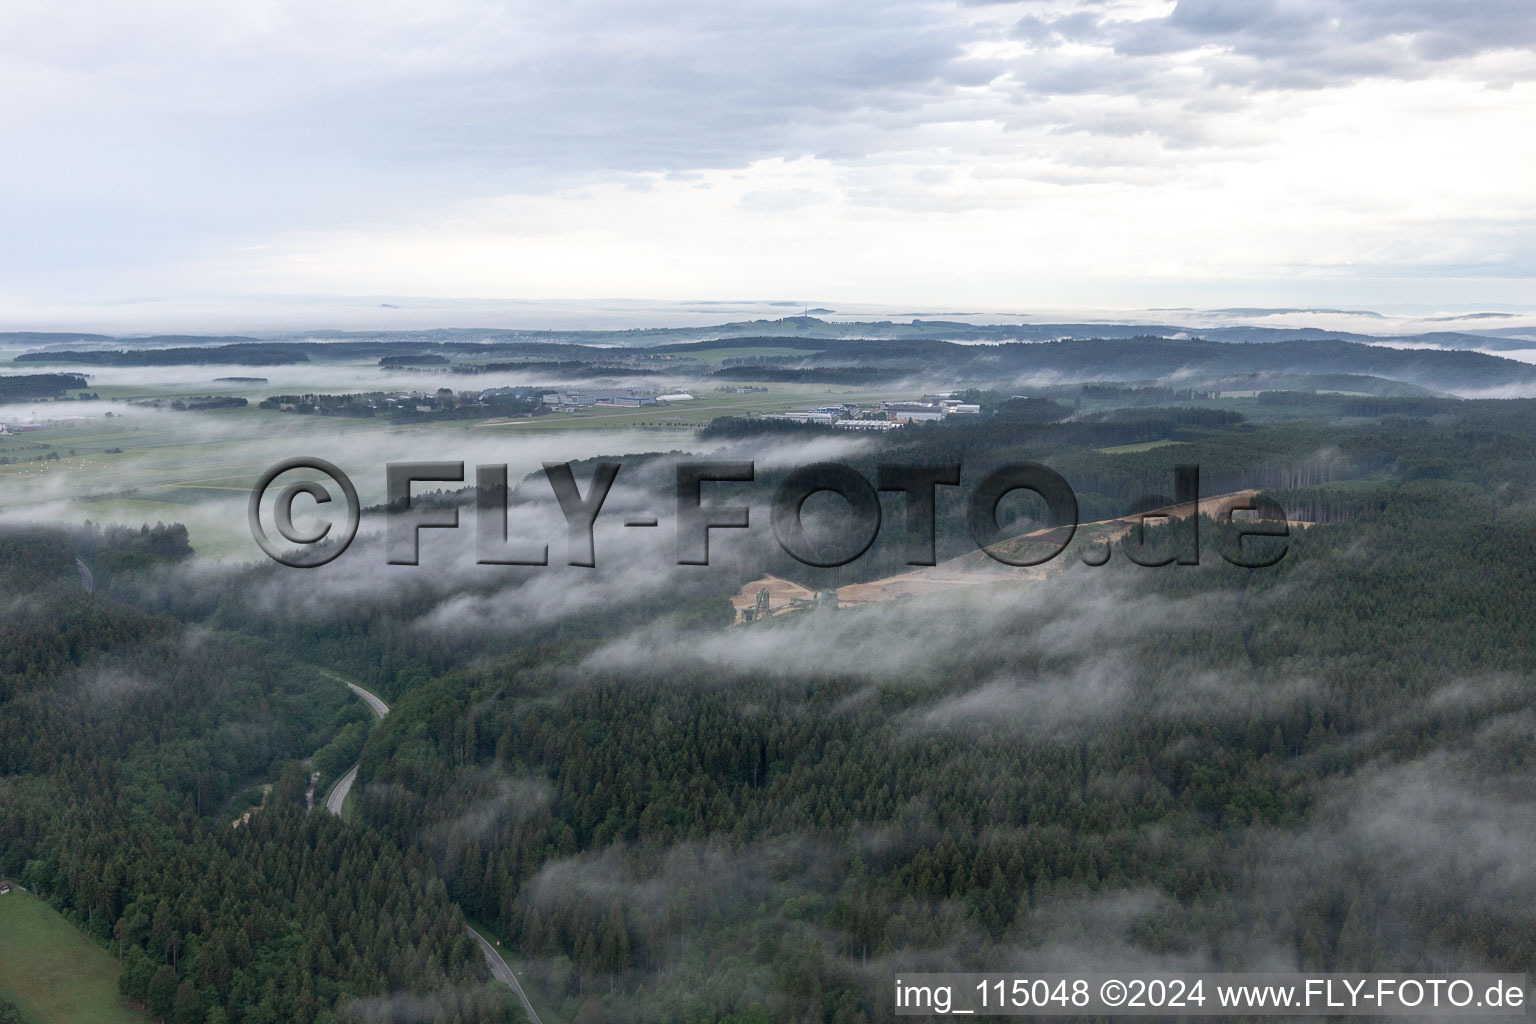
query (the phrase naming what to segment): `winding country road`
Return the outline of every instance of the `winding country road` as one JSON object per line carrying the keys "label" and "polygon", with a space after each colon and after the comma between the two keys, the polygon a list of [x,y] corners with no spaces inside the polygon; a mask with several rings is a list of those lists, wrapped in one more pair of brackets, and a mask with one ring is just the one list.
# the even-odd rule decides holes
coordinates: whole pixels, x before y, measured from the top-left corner
{"label": "winding country road", "polygon": [[[467,924],[465,929],[477,942],[494,977],[509,986],[518,997],[531,1024],[543,1024],[512,970],[492,944]],[[327,811],[334,815],[340,815],[343,804],[357,777],[359,765],[354,765],[333,788],[325,803]],[[389,713],[389,707],[378,697],[365,689],[330,672],[319,670],[320,674],[343,683],[365,702],[381,721]]]}
{"label": "winding country road", "polygon": [[519,999],[531,1024],[543,1024],[517,979],[515,974],[496,949],[487,939],[472,928],[466,925],[466,930],[476,941],[481,948],[487,963],[494,977],[511,987]]}
{"label": "winding country road", "polygon": [[388,706],[374,694],[351,682],[346,682],[347,686],[356,694],[363,699],[381,720],[390,712]]}
{"label": "winding country road", "polygon": [[359,765],[354,765],[349,770],[336,784],[326,801],[326,810],[334,815],[340,815],[342,806],[352,787],[355,782]]}
{"label": "winding country road", "polygon": [[[356,779],[359,766],[355,764],[335,785],[326,800],[326,810],[332,814],[339,815],[345,800]],[[359,686],[329,672],[321,670],[321,674],[329,678],[342,682],[363,700],[381,721],[389,712],[389,708],[380,698]]]}

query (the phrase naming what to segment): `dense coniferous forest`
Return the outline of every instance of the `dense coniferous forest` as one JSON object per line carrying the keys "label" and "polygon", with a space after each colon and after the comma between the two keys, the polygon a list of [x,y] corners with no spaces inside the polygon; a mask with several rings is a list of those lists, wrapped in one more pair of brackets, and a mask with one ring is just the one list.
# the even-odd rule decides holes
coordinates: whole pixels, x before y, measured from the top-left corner
{"label": "dense coniferous forest", "polygon": [[[630,588],[544,616],[511,616],[539,576],[433,581],[401,588],[320,575],[346,599],[284,606],[285,569],[202,565],[182,529],[14,528],[0,530],[0,875],[21,879],[121,959],[123,993],[176,1023],[378,1020],[516,1021],[511,994],[493,985],[463,923],[482,923],[520,959],[528,985],[569,1021],[857,1023],[889,1020],[892,972],[923,969],[1532,970],[1531,746],[1536,734],[1536,639],[1525,622],[1536,586],[1536,508],[1530,447],[1536,402],[1275,393],[1239,412],[1174,388],[1116,405],[1117,387],[1048,397],[986,391],[987,413],[870,438],[841,458],[873,481],[881,464],[963,465],[968,486],[989,464],[1042,461],[1071,482],[1083,522],[1113,518],[1173,488],[1175,466],[1198,464],[1202,494],[1261,488],[1296,520],[1277,565],[1242,570],[1219,556],[1233,527],[1209,518],[1147,527],[1143,553],[1176,552],[1198,521],[1199,565],[1088,567],[1070,547],[1054,572],[860,607],[818,608],[735,626],[726,595],[766,570],[817,588],[877,579],[907,569],[899,533],[839,570],[811,570],[765,545],[709,574],[672,573],[662,591]],[[823,429],[736,418],[704,431],[723,458],[835,436]],[[360,760],[355,820],[307,810],[310,771],[333,778]],[[960,489],[938,501],[938,558],[975,554]],[[665,494],[676,453],[627,459],[623,478]],[[378,724],[321,668],[347,675],[389,699],[392,713]],[[244,824],[230,826],[230,802],[260,782],[272,787]],[[507,628],[470,629],[461,621],[480,604],[507,615]],[[789,468],[783,458],[764,462],[755,487],[768,494]]]}
{"label": "dense coniferous forest", "polygon": [[[463,918],[418,852],[399,849],[370,828],[350,828],[328,815],[305,813],[306,771],[298,764],[356,710],[345,691],[315,686],[315,674],[264,641],[196,628],[113,599],[111,582],[188,559],[185,529],[168,527],[141,531],[6,530],[0,537],[0,580],[9,603],[0,633],[0,873],[21,879],[121,958],[123,993],[163,1019],[177,1021],[334,1021],[347,1005],[402,992],[441,1004],[447,1021],[517,1020],[505,997],[484,987],[485,966],[463,930]],[[219,809],[239,788],[264,778],[274,781],[264,809],[233,829]],[[103,589],[87,593],[79,566],[89,564]]]}

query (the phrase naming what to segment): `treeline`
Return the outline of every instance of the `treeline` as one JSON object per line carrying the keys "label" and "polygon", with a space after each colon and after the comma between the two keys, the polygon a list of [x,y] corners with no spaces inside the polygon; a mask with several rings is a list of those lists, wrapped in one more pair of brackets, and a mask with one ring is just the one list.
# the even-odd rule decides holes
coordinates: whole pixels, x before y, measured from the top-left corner
{"label": "treeline", "polygon": [[981,406],[981,415],[1013,422],[1055,422],[1073,414],[1074,407],[1043,397],[973,389],[959,394],[959,400],[968,404],[975,404]]}
{"label": "treeline", "polygon": [[[1333,337],[1284,337],[1259,345],[1145,334],[1135,337],[1104,336],[1032,341],[1015,340],[1048,327],[1008,327],[993,343],[968,344],[927,337],[851,338],[760,336],[654,346],[643,357],[698,353],[720,348],[794,348],[814,366],[726,366],[714,373],[723,379],[848,384],[882,383],[904,379],[1025,380],[1047,375],[1096,384],[1145,382],[1179,375],[1191,381],[1191,389],[1207,390],[1246,375],[1378,378],[1433,389],[1490,389],[1536,381],[1536,367],[1473,350],[1391,348]],[[169,347],[27,352],[16,361],[81,363],[122,366],[234,363],[269,365],[306,362],[313,358],[388,358],[400,356],[398,342],[375,340],[263,342],[252,339],[207,339],[207,345],[173,344]],[[426,356],[533,358],[613,364],[614,354],[601,343],[641,343],[658,332],[596,332],[570,335],[596,344],[527,341],[525,332],[480,333],[478,341],[409,342],[410,333],[398,336],[410,346],[408,360]],[[970,332],[965,325],[931,324],[934,331],[951,337]]]}
{"label": "treeline", "polygon": [[[1382,378],[1438,390],[1500,388],[1511,384],[1536,382],[1536,369],[1517,361],[1469,350],[1397,349],[1332,338],[1291,338],[1256,345],[1148,335],[1129,338],[1102,337],[989,344],[963,344],[927,339],[861,339],[753,338],[685,345],[661,345],[650,351],[683,353],[717,347],[791,347],[805,351],[829,368],[856,368],[881,374],[874,379],[1022,380],[1047,375],[1099,385],[1144,382],[1179,375],[1193,380],[1191,390],[1208,391],[1235,377],[1247,375],[1345,376]],[[733,379],[776,380],[785,367],[728,367]],[[841,377],[827,383],[859,383]]]}
{"label": "treeline", "polygon": [[176,411],[202,411],[222,409],[243,408],[248,406],[248,400],[242,397],[228,396],[196,396],[187,398],[169,399],[153,399],[133,400],[128,404],[153,408],[166,408]]}
{"label": "treeline", "polygon": [[140,367],[187,365],[241,365],[260,366],[285,365],[309,362],[309,356],[296,345],[250,341],[228,344],[104,350],[62,351],[37,351],[24,353],[15,357],[15,362],[58,362],[90,365]]}
{"label": "treeline", "polygon": [[836,433],[838,429],[826,424],[754,417],[723,416],[714,418],[697,432],[700,440],[737,440],[755,437],[796,436],[823,436]]}
{"label": "treeline", "polygon": [[0,376],[0,402],[25,401],[63,397],[67,390],[83,389],[89,386],[87,379],[79,374],[34,374],[14,376]]}
{"label": "treeline", "polygon": [[660,374],[657,370],[605,363],[574,360],[553,361],[493,362],[472,366],[459,366],[454,368],[454,372],[467,374],[517,372],[535,374],[556,379],[578,379],[590,377],[635,377],[654,376]]}
{"label": "treeline", "polygon": [[1078,391],[1083,398],[1101,401],[1109,401],[1139,405],[1159,405],[1213,398],[1212,392],[1186,388],[1176,388],[1158,385],[1134,386],[1125,386],[1109,384],[1083,384]]}
{"label": "treeline", "polygon": [[413,353],[398,355],[387,355],[379,358],[378,365],[384,368],[415,366],[440,366],[450,364],[450,359],[444,356],[436,354]]}
{"label": "treeline", "polygon": [[791,367],[774,366],[726,367],[712,372],[709,376],[714,379],[738,381],[758,381],[788,383],[818,383],[855,386],[890,383],[918,374],[915,369],[887,369],[874,366],[840,365],[836,366]]}
{"label": "treeline", "polygon": [[1331,415],[1349,417],[1375,418],[1391,416],[1426,417],[1439,415],[1458,416],[1469,409],[1466,402],[1460,399],[1429,397],[1366,397],[1351,395],[1302,392],[1286,390],[1260,391],[1255,399],[1261,407],[1305,408],[1314,416]]}
{"label": "treeline", "polygon": [[[296,394],[270,395],[258,404],[260,409],[305,415],[336,416],[367,419],[387,416],[394,422],[424,422],[528,415],[541,406],[539,398],[513,395],[492,395],[482,398],[472,393],[457,395],[446,388],[431,395],[419,397],[403,396],[397,392],[374,392],[358,394]],[[429,406],[424,411],[418,405]]]}

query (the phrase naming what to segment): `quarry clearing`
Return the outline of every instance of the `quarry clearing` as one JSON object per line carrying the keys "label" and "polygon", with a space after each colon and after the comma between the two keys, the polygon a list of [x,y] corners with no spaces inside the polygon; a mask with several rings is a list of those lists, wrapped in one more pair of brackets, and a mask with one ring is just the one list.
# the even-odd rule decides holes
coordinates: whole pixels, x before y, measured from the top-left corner
{"label": "quarry clearing", "polygon": [[[980,549],[929,567],[917,567],[909,571],[866,582],[836,587],[836,604],[840,607],[864,605],[986,585],[1041,581],[1068,568],[1076,561],[1066,552],[1039,566],[1020,567],[1004,564]],[[758,607],[760,591],[767,591],[767,608],[771,615],[810,608],[823,600],[819,592],[773,574],[767,574],[744,585],[731,599],[740,624]],[[1132,519],[1111,519],[1079,524],[1071,546],[1114,542],[1125,536],[1136,525]],[[1059,545],[1065,530],[1060,526],[1034,531],[992,546],[988,549],[1006,557],[1015,557],[1030,545]],[[1233,507],[1246,504],[1261,492],[1253,488],[1199,499],[1198,512],[1217,520],[1229,514]],[[1147,514],[1175,520],[1188,517],[1195,509],[1194,502],[1157,509]],[[1301,520],[1288,520],[1291,527],[1312,525]]]}

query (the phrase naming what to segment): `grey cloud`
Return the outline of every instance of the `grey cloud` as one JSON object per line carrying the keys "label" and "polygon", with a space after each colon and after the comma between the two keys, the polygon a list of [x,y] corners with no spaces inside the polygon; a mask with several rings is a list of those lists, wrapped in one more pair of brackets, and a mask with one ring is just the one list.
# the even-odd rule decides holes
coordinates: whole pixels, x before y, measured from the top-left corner
{"label": "grey cloud", "polygon": [[[1492,53],[1515,52],[1525,55],[1526,76],[1536,72],[1528,58],[1536,39],[1536,9],[1518,0],[1472,5],[1439,0],[1349,0],[1257,0],[1238,4],[1216,0],[1181,0],[1166,17],[1130,21],[1093,7],[1024,15],[1010,28],[1013,37],[1030,45],[1032,53],[1015,63],[1013,77],[1029,91],[1055,95],[1093,93],[1115,96],[1199,95],[1202,90],[1230,86],[1242,89],[1313,89],[1343,85],[1373,77],[1412,80],[1459,69],[1452,64]],[[1094,46],[1100,53],[1064,55],[1068,46]],[[1196,87],[1187,76],[1192,68],[1203,82]]]}
{"label": "grey cloud", "polygon": [[[814,155],[827,164],[846,205],[923,214],[1018,209],[1037,198],[913,179],[913,170],[1008,162],[1038,184],[1154,186],[1185,177],[1196,160],[1220,166],[1256,158],[1250,129],[1272,148],[1285,144],[1283,124],[1231,116],[1266,91],[1350,86],[1363,80],[1473,79],[1503,86],[1535,77],[1536,9],[1522,0],[1470,4],[1438,0],[1184,0],[1164,16],[1131,20],[1120,3],[893,3],[708,5],[682,0],[508,6],[480,0],[382,10],[353,0],[321,8],[283,0],[244,16],[216,4],[192,9],[163,0],[123,8],[75,2],[0,8],[0,88],[17,100],[0,111],[0,128],[30,157],[0,169],[0,213],[16,243],[0,261],[14,283],[63,293],[186,286],[194,266],[207,282],[351,278],[349,253],[375,235],[452,237],[461,231],[531,245],[561,229],[523,215],[532,195],[597,196],[599,183],[649,190],[657,178]],[[1498,255],[1496,263],[1432,260],[1448,277],[1527,277],[1528,251],[1487,244],[1486,230],[1458,232]],[[1351,255],[1340,268],[1278,266],[1282,275],[1334,270],[1368,279],[1394,264]],[[791,190],[747,196],[743,208],[789,211],[801,202]]]}
{"label": "grey cloud", "polygon": [[[1377,75],[1418,77],[1449,61],[1536,43],[1536,10],[1515,0],[1474,6],[1443,2],[1279,0],[1243,4],[1182,0],[1167,17],[1125,22],[1100,5],[1027,15],[1010,27],[1035,50],[1022,62],[970,55],[969,46],[1003,38],[1011,29],[1000,20],[962,18],[951,7],[917,3],[701,8],[681,1],[645,6],[585,2],[522,16],[477,1],[407,19],[377,19],[358,8],[303,21],[303,40],[292,39],[301,17],[286,11],[271,24],[232,27],[209,15],[188,22],[180,35],[125,53],[106,44],[112,18],[84,34],[44,13],[10,16],[7,37],[34,41],[13,63],[56,83],[33,112],[32,129],[46,131],[63,151],[128,142],[127,132],[156,139],[169,170],[182,146],[204,152],[210,139],[243,150],[260,143],[264,168],[315,171],[305,188],[266,197],[328,221],[363,202],[382,213],[391,204],[363,163],[385,158],[396,174],[443,196],[552,188],[640,172],[740,166],[753,159],[798,153],[883,154],[912,145],[910,132],[920,126],[992,119],[1011,121],[1040,98],[1085,94],[1186,99],[1199,90],[1166,59],[1211,46],[1222,52],[1194,61],[1210,86],[1313,87]],[[197,188],[181,197],[219,215],[224,193]],[[257,181],[245,215],[259,220],[270,212]],[[124,147],[123,175],[134,177],[134,147]],[[1062,53],[1067,43],[1102,48],[1098,53]],[[103,73],[121,83],[111,94],[99,93]]]}
{"label": "grey cloud", "polygon": [[1001,74],[1001,65],[965,55],[977,31],[926,3],[699,5],[680,0],[644,5],[602,2],[515,8],[480,0],[408,10],[345,4],[325,9],[280,4],[248,20],[207,7],[194,14],[168,2],[81,17],[75,5],[0,10],[0,89],[23,99],[0,112],[0,128],[46,159],[10,162],[0,174],[0,213],[23,244],[6,263],[16,277],[59,287],[48,267],[111,276],[121,267],[233,260],[254,242],[295,244],[295,233],[357,230],[386,223],[402,231],[437,225],[476,198],[577,189],[600,181],[648,185],[645,174],[745,166],[752,161],[798,153],[884,150],[914,125],[955,120],[965,92]]}
{"label": "grey cloud", "polygon": [[[87,93],[108,67],[125,83],[119,95],[104,98],[113,117],[133,102],[132,123],[153,120],[156,130],[225,135],[235,128],[248,138],[352,155],[373,152],[419,164],[485,163],[502,182],[515,181],[536,169],[560,174],[733,166],[753,157],[780,154],[807,125],[846,127],[872,109],[917,111],[957,89],[987,81],[988,68],[962,53],[975,32],[932,5],[917,3],[810,6],[788,3],[712,8],[677,2],[641,6],[588,2],[520,14],[487,3],[468,3],[409,18],[380,19],[366,6],[304,19],[305,39],[292,39],[300,17],[293,11],[267,25],[225,25],[215,18],[196,18],[183,25],[179,43],[164,39],[134,53],[106,52],[99,39],[41,14],[11,17],[11,38],[39,38],[21,65],[46,71],[58,81],[60,101]],[[237,121],[221,118],[221,101],[230,101]],[[177,66],[175,78],[158,70]]]}
{"label": "grey cloud", "polygon": [[1209,64],[1211,80],[1264,88],[1311,88],[1342,84],[1369,76],[1420,78],[1437,71],[1436,64],[1501,51],[1529,49],[1536,41],[1536,10],[1517,0],[1471,5],[1441,0],[1266,0],[1237,4],[1211,0],[1181,0],[1167,18],[1143,22],[1103,23],[1104,37],[1118,53],[1131,56],[1154,56],[1186,53],[1204,47],[1218,47],[1228,55]]}

